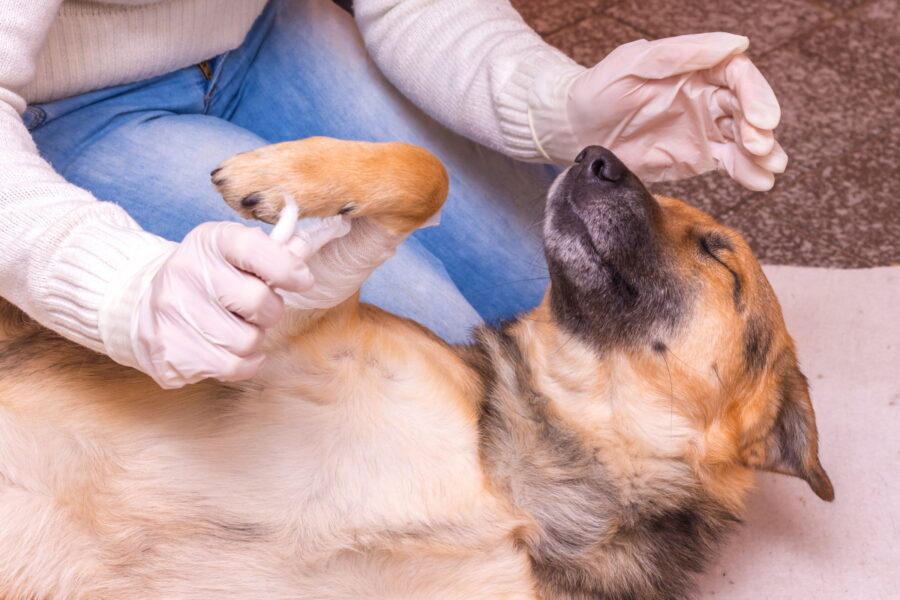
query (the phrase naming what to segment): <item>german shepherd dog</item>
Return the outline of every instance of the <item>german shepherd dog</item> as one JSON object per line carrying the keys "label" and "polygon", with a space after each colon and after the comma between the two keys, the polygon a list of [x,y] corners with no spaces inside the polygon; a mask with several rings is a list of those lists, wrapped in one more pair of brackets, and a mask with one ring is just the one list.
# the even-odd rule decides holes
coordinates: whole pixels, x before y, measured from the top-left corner
{"label": "german shepherd dog", "polygon": [[[237,384],[207,380],[176,391],[161,391],[148,377],[62,339],[5,304],[0,325],[0,595],[4,600],[177,598],[332,599],[681,599],[725,532],[738,521],[755,468],[799,476],[825,501],[833,498],[832,486],[818,459],[813,408],[774,294],[743,238],[698,210],[670,198],[653,196],[610,151],[591,146],[553,183],[543,228],[551,286],[539,307],[498,328],[482,327],[469,347],[450,347],[421,326],[351,298],[330,309],[291,311],[267,337],[267,361],[255,379]],[[214,177],[226,201],[246,215],[274,222],[288,190],[308,217],[347,213],[356,220],[348,235],[325,245],[309,264],[314,275],[328,253],[351,250],[361,230],[403,238],[438,212],[447,193],[448,178],[439,160],[418,147],[313,138],[270,146],[228,159]]]}

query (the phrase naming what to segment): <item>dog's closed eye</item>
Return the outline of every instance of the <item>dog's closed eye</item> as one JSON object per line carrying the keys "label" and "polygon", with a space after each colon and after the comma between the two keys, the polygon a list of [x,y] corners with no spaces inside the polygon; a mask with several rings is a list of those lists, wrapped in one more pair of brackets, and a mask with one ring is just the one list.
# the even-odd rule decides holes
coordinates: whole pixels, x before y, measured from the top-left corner
{"label": "dog's closed eye", "polygon": [[732,245],[722,236],[716,233],[710,233],[699,237],[699,246],[702,252],[729,271],[734,280],[733,297],[735,305],[740,307],[742,292],[742,281],[740,275],[722,259],[722,252],[734,252]]}
{"label": "dog's closed eye", "polygon": [[733,252],[734,250],[730,243],[721,235],[714,233],[710,233],[699,237],[699,244],[702,251],[706,254],[720,262],[720,253],[724,251]]}

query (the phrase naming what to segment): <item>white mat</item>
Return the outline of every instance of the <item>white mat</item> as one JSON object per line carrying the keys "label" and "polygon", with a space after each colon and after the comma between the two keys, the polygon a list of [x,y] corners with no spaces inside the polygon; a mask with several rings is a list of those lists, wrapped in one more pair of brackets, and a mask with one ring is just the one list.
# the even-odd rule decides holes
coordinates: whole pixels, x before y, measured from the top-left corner
{"label": "white mat", "polygon": [[820,501],[801,480],[763,473],[749,502],[745,524],[729,540],[719,561],[701,579],[699,597],[732,600],[789,599],[828,599],[900,600],[900,267],[861,270],[831,270],[794,267],[766,267],[767,274],[780,299],[788,327],[797,343],[802,369],[809,378],[819,431],[821,461],[835,486],[836,500],[831,504]]}

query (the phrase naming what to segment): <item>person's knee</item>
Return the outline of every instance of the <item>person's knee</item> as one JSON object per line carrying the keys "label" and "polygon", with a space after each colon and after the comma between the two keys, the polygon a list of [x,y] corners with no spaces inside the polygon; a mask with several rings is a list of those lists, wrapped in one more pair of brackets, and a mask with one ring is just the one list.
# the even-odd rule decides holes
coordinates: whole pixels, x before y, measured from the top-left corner
{"label": "person's knee", "polygon": [[86,147],[78,157],[70,163],[63,174],[73,183],[87,189],[100,199],[121,204],[145,229],[169,239],[179,240],[191,229],[202,222],[218,220],[242,220],[224,203],[210,180],[210,171],[229,156],[265,145],[268,141],[248,131],[217,118],[203,115],[174,115],[169,113],[149,118],[132,119]]}

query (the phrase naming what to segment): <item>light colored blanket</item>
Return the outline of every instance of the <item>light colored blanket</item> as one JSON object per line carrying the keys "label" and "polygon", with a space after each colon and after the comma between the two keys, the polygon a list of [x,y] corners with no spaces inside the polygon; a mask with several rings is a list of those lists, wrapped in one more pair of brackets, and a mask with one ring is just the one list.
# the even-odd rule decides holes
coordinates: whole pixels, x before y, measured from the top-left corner
{"label": "light colored blanket", "polygon": [[720,560],[700,579],[700,597],[727,600],[828,599],[900,600],[900,267],[859,270],[838,270],[789,267],[764,268],[781,301],[789,330],[797,342],[801,367],[809,379],[818,424],[821,460],[835,487],[836,499],[832,505],[818,500],[802,480],[771,474],[760,475],[757,490],[751,495],[745,524],[727,542]]}

